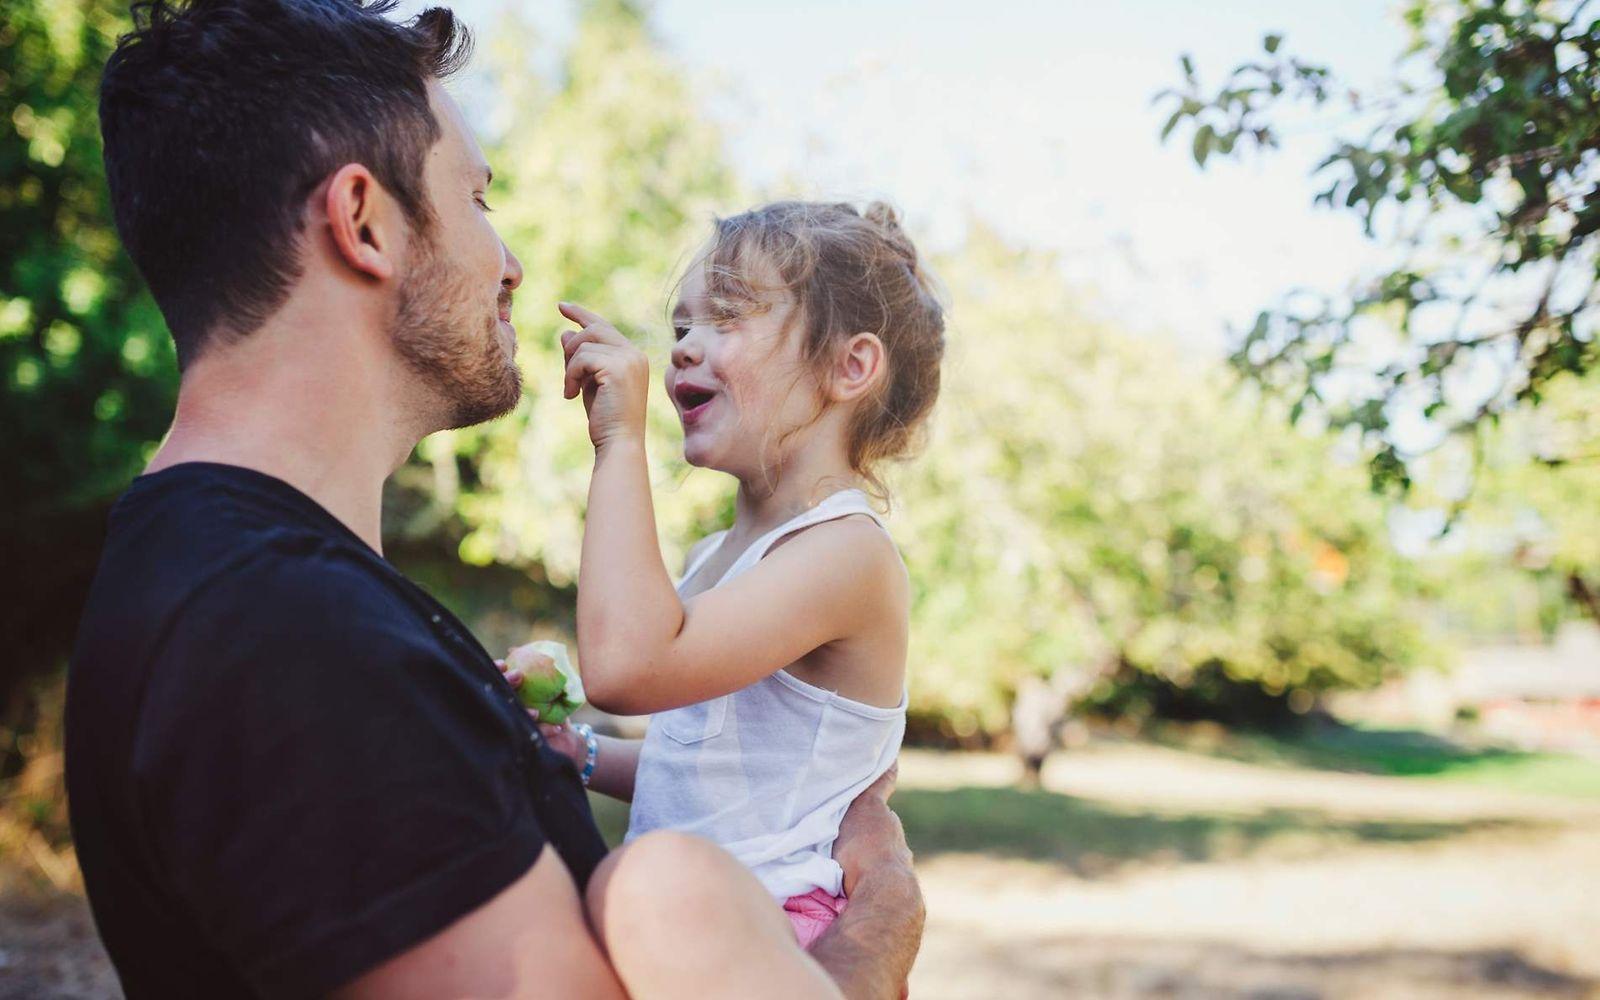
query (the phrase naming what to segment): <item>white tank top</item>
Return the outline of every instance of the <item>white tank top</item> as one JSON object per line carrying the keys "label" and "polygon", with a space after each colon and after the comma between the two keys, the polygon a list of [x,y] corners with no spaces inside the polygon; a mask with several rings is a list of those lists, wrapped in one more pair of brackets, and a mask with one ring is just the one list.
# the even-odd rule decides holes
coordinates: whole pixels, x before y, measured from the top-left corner
{"label": "white tank top", "polygon": [[[905,727],[906,697],[897,708],[882,708],[847,699],[780,670],[733,694],[652,715],[641,752],[627,839],[664,827],[711,838],[750,868],[775,899],[782,900],[820,888],[835,896],[842,894],[842,869],[831,857],[842,817],[854,797],[888,769],[898,754]],[[804,527],[860,513],[885,526],[860,490],[840,491],[753,542],[714,585],[720,585],[753,567],[777,541]],[[726,540],[726,532],[686,569],[679,591]]]}

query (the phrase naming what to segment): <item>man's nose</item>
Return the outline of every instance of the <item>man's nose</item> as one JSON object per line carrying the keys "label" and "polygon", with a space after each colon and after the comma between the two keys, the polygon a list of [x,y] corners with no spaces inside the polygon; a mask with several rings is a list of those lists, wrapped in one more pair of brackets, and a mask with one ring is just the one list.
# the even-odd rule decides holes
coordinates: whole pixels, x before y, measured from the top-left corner
{"label": "man's nose", "polygon": [[502,279],[502,287],[508,291],[515,291],[523,281],[523,269],[520,261],[512,251],[502,242],[505,258],[505,262]]}

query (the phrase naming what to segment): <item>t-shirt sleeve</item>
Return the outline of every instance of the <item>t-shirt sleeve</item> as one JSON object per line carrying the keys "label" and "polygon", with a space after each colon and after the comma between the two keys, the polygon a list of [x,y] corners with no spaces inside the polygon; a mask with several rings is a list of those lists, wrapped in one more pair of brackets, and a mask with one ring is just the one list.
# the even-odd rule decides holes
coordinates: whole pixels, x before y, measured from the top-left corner
{"label": "t-shirt sleeve", "polygon": [[234,571],[187,609],[161,655],[163,669],[145,697],[134,761],[153,858],[217,950],[265,996],[319,996],[431,936],[496,895],[531,868],[546,840],[533,813],[526,768],[532,741],[508,723],[503,686],[487,670],[481,678],[448,659],[418,608],[350,557],[324,553]]}

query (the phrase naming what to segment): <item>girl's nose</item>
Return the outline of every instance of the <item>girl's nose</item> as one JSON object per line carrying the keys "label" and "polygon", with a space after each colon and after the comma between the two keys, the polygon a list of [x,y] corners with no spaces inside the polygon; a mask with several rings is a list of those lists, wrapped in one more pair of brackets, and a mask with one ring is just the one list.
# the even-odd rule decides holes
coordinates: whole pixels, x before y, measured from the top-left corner
{"label": "girl's nose", "polygon": [[703,351],[694,330],[690,328],[674,345],[671,352],[671,362],[673,366],[680,369],[694,366],[703,359]]}

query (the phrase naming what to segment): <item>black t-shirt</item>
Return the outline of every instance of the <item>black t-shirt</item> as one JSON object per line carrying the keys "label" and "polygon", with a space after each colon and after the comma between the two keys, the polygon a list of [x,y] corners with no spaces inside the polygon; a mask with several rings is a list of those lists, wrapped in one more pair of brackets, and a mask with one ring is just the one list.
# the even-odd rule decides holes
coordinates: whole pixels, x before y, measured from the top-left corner
{"label": "black t-shirt", "polygon": [[527,871],[548,841],[582,886],[605,851],[571,762],[543,742],[485,651],[456,619],[313,501],[280,480],[238,467],[193,462],[139,478],[117,503],[70,667],[66,716],[67,785],[75,843],[97,925],[130,997],[310,996],[328,992],[437,932],[493,897]]}

